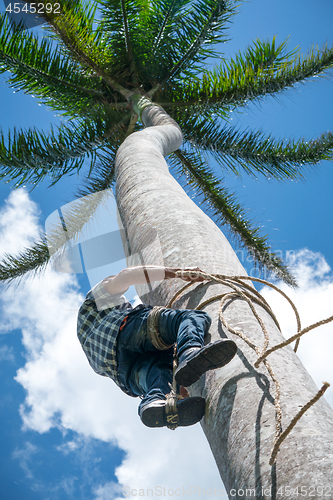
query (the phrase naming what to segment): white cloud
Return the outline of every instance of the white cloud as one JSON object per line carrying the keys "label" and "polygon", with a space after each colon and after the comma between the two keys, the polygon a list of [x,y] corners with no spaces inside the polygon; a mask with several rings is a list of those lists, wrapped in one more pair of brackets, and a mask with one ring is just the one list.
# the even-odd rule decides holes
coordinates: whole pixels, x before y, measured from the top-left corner
{"label": "white cloud", "polygon": [[36,204],[30,199],[28,193],[23,189],[17,189],[11,193],[3,208],[0,211],[0,232],[3,236],[0,241],[0,254],[17,252],[20,247],[30,244],[34,239],[38,237],[38,212]]}

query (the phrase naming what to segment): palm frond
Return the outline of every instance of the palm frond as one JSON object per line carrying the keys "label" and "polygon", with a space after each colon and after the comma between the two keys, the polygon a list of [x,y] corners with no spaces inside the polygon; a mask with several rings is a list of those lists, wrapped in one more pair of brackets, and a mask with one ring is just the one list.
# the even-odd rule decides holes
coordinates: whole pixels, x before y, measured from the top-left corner
{"label": "palm frond", "polygon": [[235,10],[235,5],[233,0],[200,0],[190,3],[188,9],[184,9],[182,18],[180,20],[180,25],[177,31],[177,42],[181,56],[168,73],[164,75],[161,86],[170,80],[174,81],[178,76],[187,77],[192,77],[195,72],[203,71],[202,62],[208,57],[217,57],[220,55],[212,48],[218,43],[222,43],[226,41],[224,33],[227,24]]}
{"label": "palm frond", "polygon": [[7,285],[16,280],[19,282],[27,273],[31,273],[34,275],[45,270],[49,257],[49,251],[45,237],[46,236],[41,233],[39,241],[29,248],[22,250],[17,256],[5,255],[0,262],[0,281],[6,285]]}
{"label": "palm frond", "polygon": [[231,231],[241,244],[249,253],[260,267],[274,272],[276,276],[292,286],[296,285],[295,280],[281,260],[271,249],[267,242],[267,236],[261,236],[259,228],[255,228],[252,223],[248,218],[243,208],[236,199],[234,194],[228,192],[226,188],[221,186],[221,182],[205,164],[200,157],[191,151],[185,151],[177,150],[168,157],[172,167],[176,168],[179,172],[187,176],[187,184],[201,192],[204,198],[205,204],[219,226],[226,224]]}
{"label": "palm frond", "polygon": [[[104,84],[111,89],[124,97],[128,95],[128,90],[124,89],[118,82],[115,74],[111,77],[111,68],[109,67],[110,57],[110,47],[108,47],[102,33],[96,29],[93,29],[95,21],[96,2],[93,4],[87,0],[78,0],[74,2],[71,0],[62,0],[59,2],[56,0],[50,0],[50,4],[54,6],[60,4],[61,8],[60,13],[54,7],[49,14],[46,9],[41,15],[49,25],[44,29],[52,31],[53,35],[51,37],[56,43],[60,45],[62,53],[73,58],[73,60],[80,64],[83,71],[92,76],[99,77]],[[28,4],[34,4],[36,2],[25,0]]]}
{"label": "palm frond", "polygon": [[83,227],[94,215],[96,211],[107,195],[106,191],[97,193],[97,196],[86,196],[77,200],[66,206],[65,219],[66,223],[64,228],[62,220],[48,229],[47,234],[41,232],[39,240],[31,246],[22,250],[18,255],[5,255],[0,263],[0,281],[8,285],[14,280],[18,280],[18,282],[28,275],[33,275],[40,274],[45,271],[48,263],[51,259],[57,264],[66,251],[70,250],[76,237]]}
{"label": "palm frond", "polygon": [[10,87],[38,97],[41,103],[46,104],[55,110],[66,110],[70,114],[80,114],[90,106],[113,100],[112,95],[99,81],[82,72],[82,68],[69,57],[63,56],[60,51],[54,48],[53,43],[44,38],[40,41],[29,32],[16,30],[11,31],[9,23],[5,16],[0,14],[0,72],[4,73],[8,70],[12,75],[6,80]]}
{"label": "palm frond", "polygon": [[188,79],[167,85],[155,95],[155,100],[165,106],[174,107],[186,103],[188,111],[192,108],[198,114],[202,110],[206,117],[221,111],[223,117],[227,110],[246,103],[250,100],[257,99],[264,96],[278,93],[295,86],[298,82],[302,82],[314,76],[322,75],[333,67],[333,47],[329,48],[325,45],[321,50],[313,47],[305,57],[297,51],[286,52],[286,41],[276,47],[274,39],[271,44],[257,41],[252,46],[248,48],[244,54],[240,53],[234,58],[229,61],[224,61],[219,67],[209,71],[204,71],[201,80],[195,79]]}
{"label": "palm frond", "polygon": [[96,168],[88,175],[86,179],[82,181],[82,187],[76,192],[75,198],[85,197],[110,188],[115,184],[115,158],[118,148],[119,147],[113,145],[106,148],[101,148],[98,152],[98,158],[96,162]]}
{"label": "palm frond", "polygon": [[160,53],[161,47],[165,46],[165,41],[169,46],[170,42],[170,38],[175,39],[176,32],[175,31],[176,27],[180,26],[180,21],[183,16],[184,7],[191,1],[189,0],[158,0],[154,2],[153,7],[158,28],[157,34],[154,38],[153,47],[153,54],[154,56]]}
{"label": "palm frond", "polygon": [[[156,0],[151,5],[152,14],[150,20],[150,29],[152,44],[149,48],[149,53],[147,52],[143,77],[145,76],[153,88],[164,79],[167,74],[171,71],[183,56],[188,48],[188,41],[185,36],[181,40],[179,34],[183,32],[184,22],[185,16],[190,13],[190,9],[186,7],[191,3],[191,0]],[[193,38],[196,33],[192,33]]]}
{"label": "palm frond", "polygon": [[27,182],[35,185],[44,179],[46,175],[50,176],[54,184],[64,175],[79,170],[83,165],[85,160],[90,158],[92,170],[97,157],[96,150],[107,143],[117,143],[120,137],[124,137],[126,129],[125,124],[130,118],[130,112],[122,116],[113,109],[106,113],[103,109],[98,113],[96,112],[94,120],[78,120],[59,126],[56,130],[52,127],[48,133],[40,132],[34,128],[26,131],[17,131],[9,132],[6,140],[2,132],[0,136],[0,163],[3,167],[0,171],[0,179],[18,179],[17,186]]}
{"label": "palm frond", "polygon": [[117,75],[120,82],[127,85],[137,87],[144,82],[149,74],[154,63],[151,57],[155,31],[157,31],[156,23],[154,15],[154,5],[147,0],[101,0],[98,2],[101,10],[102,17],[98,24],[98,32],[102,33],[111,53],[110,66]]}
{"label": "palm frond", "polygon": [[197,120],[193,117],[183,122],[178,121],[182,129],[184,137],[193,147],[197,148],[202,152],[209,153],[222,167],[230,170],[238,175],[242,169],[247,174],[255,177],[259,174],[279,180],[290,179],[299,179],[304,177],[304,169],[310,165],[314,165],[323,160],[333,160],[333,134],[329,132],[323,134],[317,139],[308,141],[304,139],[296,140],[277,140],[259,131],[241,131],[231,127],[222,126],[203,120]]}
{"label": "palm frond", "polygon": [[[102,34],[96,30],[96,15],[97,5],[95,1],[82,0],[78,0],[74,2],[70,0],[50,0],[49,4],[54,6],[49,13],[47,8],[40,16],[45,20],[47,25],[43,28],[49,32],[49,38],[59,43],[65,56],[71,55],[73,59],[84,66],[88,63],[89,67],[91,62],[94,62],[102,67],[105,62],[108,59],[102,38]],[[35,2],[24,0],[30,4],[34,4]],[[55,8],[55,4],[60,5],[60,7]]]}
{"label": "palm frond", "polygon": [[[179,82],[166,84],[163,90],[157,92],[155,96],[155,101],[160,102],[165,107],[186,107],[188,112],[203,113],[207,108],[209,116],[214,111],[213,107],[216,102],[221,103],[221,97],[223,98],[225,93],[231,86],[238,91],[238,80],[241,79],[244,81],[250,78],[254,79],[258,73],[273,67],[277,69],[283,65],[286,60],[291,60],[297,51],[286,53],[287,40],[276,47],[276,37],[274,37],[271,43],[258,40],[254,41],[252,45],[247,48],[244,53],[239,52],[233,60],[223,62],[224,76],[227,82],[219,95],[220,78],[215,68],[213,71],[204,71],[201,80],[197,79],[189,79],[185,82]],[[225,101],[225,109],[226,115],[230,108],[229,102]],[[217,111],[220,111],[220,107],[216,106]]]}
{"label": "palm frond", "polygon": [[212,49],[213,45],[225,40],[223,32],[225,24],[234,10],[233,0],[197,0],[193,2],[189,0],[158,0],[152,3],[145,0],[99,0],[103,16],[98,29],[107,37],[113,56],[112,65],[118,75],[122,72],[121,80],[122,84],[131,77],[133,85],[142,84],[147,90],[147,81],[152,87],[159,81],[161,86],[168,79],[175,76],[181,72],[186,73],[190,66],[192,72],[201,70],[201,64],[207,56],[217,55]]}

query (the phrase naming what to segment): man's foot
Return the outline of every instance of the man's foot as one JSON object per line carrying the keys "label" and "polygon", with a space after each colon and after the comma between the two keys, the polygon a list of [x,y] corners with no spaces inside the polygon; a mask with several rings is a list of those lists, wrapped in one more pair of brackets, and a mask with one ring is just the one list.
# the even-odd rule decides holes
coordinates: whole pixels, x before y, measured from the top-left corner
{"label": "man's foot", "polygon": [[[200,397],[190,397],[188,398],[177,401],[178,426],[188,426],[193,425],[201,420],[205,413],[205,399]],[[156,400],[150,403],[149,403],[142,408],[140,412],[140,417],[143,424],[149,427],[162,427],[168,425],[165,409],[166,404],[165,400]]]}
{"label": "man's foot", "polygon": [[188,387],[197,381],[206,371],[222,367],[229,363],[236,353],[237,349],[237,345],[231,339],[220,339],[201,348],[191,348],[184,351],[181,355],[179,361],[179,365],[175,373],[175,377],[178,384]]}

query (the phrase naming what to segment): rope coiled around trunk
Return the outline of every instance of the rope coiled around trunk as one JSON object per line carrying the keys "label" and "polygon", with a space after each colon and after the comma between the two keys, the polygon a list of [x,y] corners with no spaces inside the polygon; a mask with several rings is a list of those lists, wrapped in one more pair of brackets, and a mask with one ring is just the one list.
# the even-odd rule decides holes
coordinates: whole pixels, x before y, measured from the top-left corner
{"label": "rope coiled around trunk", "polygon": [[[275,395],[274,400],[276,417],[275,434],[274,441],[269,463],[273,465],[276,459],[280,446],[297,422],[308,409],[320,399],[330,384],[326,382],[314,397],[305,405],[301,409],[289,424],[284,432],[282,432],[282,412],[280,402],[281,391],[280,390],[280,385],[270,364],[267,359],[267,356],[278,349],[285,347],[295,340],[296,340],[294,351],[296,352],[300,341],[300,337],[309,331],[319,326],[333,321],[333,316],[302,329],[301,324],[300,317],[296,307],[289,297],[281,290],[270,282],[257,278],[251,278],[248,276],[230,276],[215,274],[210,274],[198,271],[197,276],[209,281],[219,283],[232,289],[232,291],[219,295],[213,296],[200,304],[194,309],[201,309],[208,304],[220,299],[219,312],[219,316],[224,326],[232,333],[236,335],[246,342],[248,346],[256,352],[258,358],[253,365],[257,368],[262,361],[267,369],[275,385]],[[269,335],[266,327],[262,319],[255,308],[254,303],[258,304],[266,310],[271,316],[280,331],[281,330],[275,315],[266,301],[259,292],[245,282],[246,280],[258,282],[270,287],[282,295],[290,304],[295,314],[297,323],[297,333],[289,339],[268,349],[269,341]],[[234,298],[240,298],[246,301],[259,324],[263,332],[264,338],[264,344],[261,351],[243,332],[236,330],[228,324],[223,314],[223,307],[227,301]],[[167,306],[169,309],[173,304],[184,291],[195,283],[191,282],[183,287],[172,297]],[[180,278],[187,276],[193,276],[193,271],[177,271],[176,276]]]}

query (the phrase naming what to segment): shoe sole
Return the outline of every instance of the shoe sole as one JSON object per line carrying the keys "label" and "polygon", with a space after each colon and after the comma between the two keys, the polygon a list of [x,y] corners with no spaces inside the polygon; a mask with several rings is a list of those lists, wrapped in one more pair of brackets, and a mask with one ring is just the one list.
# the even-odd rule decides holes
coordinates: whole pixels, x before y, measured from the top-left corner
{"label": "shoe sole", "polygon": [[237,345],[231,340],[219,340],[212,344],[202,348],[193,358],[183,361],[179,366],[176,371],[175,377],[178,384],[188,387],[195,383],[207,371],[223,367],[230,362],[237,352]]}
{"label": "shoe sole", "polygon": [[[177,401],[177,411],[179,419],[178,425],[180,427],[193,425],[201,420],[205,413],[205,399],[200,397],[192,397]],[[141,417],[143,424],[149,427],[162,427],[167,426],[167,417],[165,411],[165,405],[161,406],[152,406],[143,411]]]}

